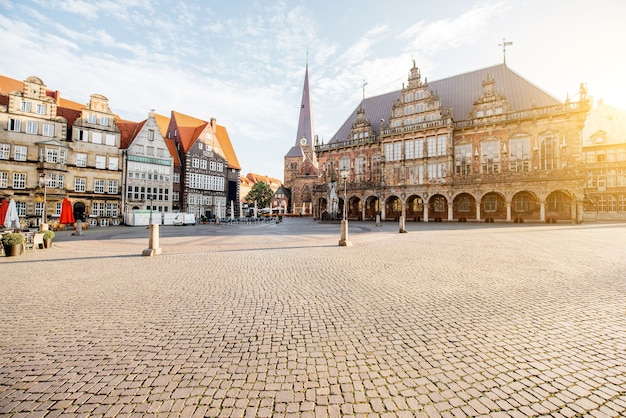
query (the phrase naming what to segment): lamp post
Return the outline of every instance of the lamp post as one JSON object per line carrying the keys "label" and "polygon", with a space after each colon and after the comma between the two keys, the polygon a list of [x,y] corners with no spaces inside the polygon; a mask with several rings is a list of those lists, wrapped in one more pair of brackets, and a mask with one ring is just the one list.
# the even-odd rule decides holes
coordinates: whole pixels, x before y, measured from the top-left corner
{"label": "lamp post", "polygon": [[341,234],[339,242],[339,246],[350,246],[352,245],[348,238],[348,222],[346,214],[347,214],[347,180],[349,172],[347,169],[342,169],[340,172],[341,177],[344,181],[344,195],[343,214],[343,218],[341,222]]}
{"label": "lamp post", "polygon": [[148,199],[150,202],[150,219],[149,224],[153,224],[153,201],[154,197],[151,193],[149,196],[148,194]]}
{"label": "lamp post", "polygon": [[46,211],[47,207],[47,174],[46,172],[42,172],[41,174],[40,172],[39,182],[39,186],[44,188],[43,189],[43,203],[42,216],[41,220],[42,228],[43,229],[47,223],[47,215]]}

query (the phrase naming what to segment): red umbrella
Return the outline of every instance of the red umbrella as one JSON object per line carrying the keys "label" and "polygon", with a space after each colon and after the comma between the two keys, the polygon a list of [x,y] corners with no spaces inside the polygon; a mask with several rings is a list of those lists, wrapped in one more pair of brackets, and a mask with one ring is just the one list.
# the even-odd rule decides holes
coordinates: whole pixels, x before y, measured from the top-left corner
{"label": "red umbrella", "polygon": [[8,208],[8,204],[6,199],[3,199],[1,204],[0,205],[0,225],[3,225],[6,215]]}
{"label": "red umbrella", "polygon": [[62,224],[72,224],[76,221],[75,220],[72,208],[72,204],[68,198],[64,198],[62,204],[60,218],[59,222]]}

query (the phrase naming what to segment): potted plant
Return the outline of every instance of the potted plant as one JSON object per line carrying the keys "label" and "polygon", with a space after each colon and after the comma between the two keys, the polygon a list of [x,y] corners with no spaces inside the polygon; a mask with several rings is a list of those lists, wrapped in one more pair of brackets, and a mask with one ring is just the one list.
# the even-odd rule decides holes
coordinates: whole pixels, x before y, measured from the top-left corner
{"label": "potted plant", "polygon": [[44,247],[47,248],[52,248],[52,241],[55,236],[55,235],[54,231],[50,230],[44,230],[43,233]]}
{"label": "potted plant", "polygon": [[206,224],[207,222],[207,217],[205,215],[201,215],[201,220],[203,224]]}
{"label": "potted plant", "polygon": [[17,231],[13,233],[9,233],[2,235],[1,241],[4,248],[4,251],[7,256],[16,256],[22,254],[24,249],[24,243],[25,239],[23,235]]}

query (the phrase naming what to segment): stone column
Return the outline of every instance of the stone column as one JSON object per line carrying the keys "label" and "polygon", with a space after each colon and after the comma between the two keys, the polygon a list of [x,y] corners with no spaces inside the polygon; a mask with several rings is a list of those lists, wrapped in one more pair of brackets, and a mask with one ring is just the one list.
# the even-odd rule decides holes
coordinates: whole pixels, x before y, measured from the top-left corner
{"label": "stone column", "polygon": [[449,202],[448,203],[448,208],[447,213],[448,211],[448,218],[447,216],[448,221],[452,221],[453,219],[453,202],[451,201]]}
{"label": "stone column", "polygon": [[476,220],[479,221],[481,220],[480,207],[480,202],[476,201]]}
{"label": "stone column", "polygon": [[506,220],[507,222],[511,222],[511,202],[506,201]]}
{"label": "stone column", "polygon": [[544,222],[546,221],[545,214],[545,200],[541,200],[540,203],[540,222]]}

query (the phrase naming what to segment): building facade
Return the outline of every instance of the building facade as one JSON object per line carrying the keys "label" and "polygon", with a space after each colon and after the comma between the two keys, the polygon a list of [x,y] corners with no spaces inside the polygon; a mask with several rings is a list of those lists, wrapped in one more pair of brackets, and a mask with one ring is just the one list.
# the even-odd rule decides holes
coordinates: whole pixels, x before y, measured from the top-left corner
{"label": "building facade", "polygon": [[315,151],[317,143],[317,137],[314,133],[313,114],[309,88],[308,67],[307,63],[304,83],[295,143],[284,157],[284,185],[287,189],[291,199],[290,203],[289,212],[294,214],[309,215],[313,214],[313,189],[317,182],[317,177],[319,173],[317,157]]}
{"label": "building facade", "polygon": [[72,201],[75,219],[85,221],[94,226],[98,225],[103,226],[122,223],[122,157],[120,149],[121,139],[120,132],[116,122],[117,117],[110,108],[107,98],[99,94],[92,94],[87,104],[81,108],[77,118],[73,120],[68,116],[70,125],[68,134],[72,153],[70,160],[71,168],[68,172],[68,197]]}
{"label": "building facade", "polygon": [[239,216],[240,207],[239,202],[239,185],[240,167],[225,127],[217,125],[215,118],[208,122],[178,112],[172,111],[167,135],[174,143],[181,162],[181,170],[180,174],[181,186],[178,203],[181,211],[195,214],[197,218],[204,216],[208,218],[232,216]]}
{"label": "building facade", "polygon": [[74,218],[90,225],[108,226],[122,223],[124,211],[151,210],[159,212],[191,212],[198,216],[219,213],[224,217],[230,211],[239,216],[239,164],[226,128],[217,124],[214,118],[207,122],[174,112],[171,119],[151,112],[148,119],[140,123],[123,120],[113,113],[105,96],[93,93],[86,105],[63,99],[58,91],[49,90],[41,79],[32,76],[21,82],[0,75],[0,125],[4,127],[0,132],[0,199],[15,199],[22,227],[35,227],[45,221],[57,228],[63,199],[67,197],[72,202]]}
{"label": "building facade", "polygon": [[36,77],[28,77],[24,82],[13,85],[14,90],[0,96],[0,137],[0,192],[5,199],[15,199],[22,226],[36,226],[43,222],[52,221],[60,215],[62,199],[67,196],[66,186],[72,179],[69,168],[72,155],[72,150],[67,140],[67,120],[58,114],[58,105],[55,99],[47,95],[47,89],[42,80]]}
{"label": "building facade", "polygon": [[313,188],[314,215],[321,218],[343,212],[344,201],[350,219],[374,219],[378,213],[383,220],[398,220],[401,216],[416,221],[554,222],[558,221],[579,222],[583,221],[584,179],[581,144],[582,130],[592,102],[581,85],[579,101],[560,102],[511,70],[504,64],[430,83],[423,77],[414,62],[406,82],[401,90],[363,100],[328,143],[315,147],[320,169],[320,180]]}
{"label": "building facade", "polygon": [[54,224],[60,215],[62,199],[66,197],[72,199],[75,218],[96,225],[118,224],[121,220],[120,208],[121,198],[120,186],[122,170],[119,151],[120,137],[114,120],[115,116],[109,108],[107,99],[100,95],[92,95],[86,106],[60,99],[59,92],[50,92],[38,77],[28,77],[21,85],[21,90],[14,90],[2,97],[6,104],[0,113],[7,128],[0,140],[1,159],[6,160],[5,169],[0,172],[0,189],[7,198],[15,199],[23,226],[36,226],[45,221]]}
{"label": "building facade", "polygon": [[157,124],[154,112],[150,112],[147,119],[139,123],[131,122],[117,122],[122,132],[122,145],[125,167],[123,185],[124,194],[123,199],[124,212],[135,210],[149,210],[160,214],[173,211],[172,197],[173,189],[174,160]]}
{"label": "building facade", "polygon": [[612,107],[600,101],[587,118],[583,132],[583,159],[586,173],[585,184],[585,221],[626,221],[626,111]]}

